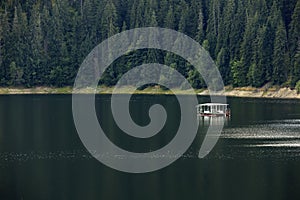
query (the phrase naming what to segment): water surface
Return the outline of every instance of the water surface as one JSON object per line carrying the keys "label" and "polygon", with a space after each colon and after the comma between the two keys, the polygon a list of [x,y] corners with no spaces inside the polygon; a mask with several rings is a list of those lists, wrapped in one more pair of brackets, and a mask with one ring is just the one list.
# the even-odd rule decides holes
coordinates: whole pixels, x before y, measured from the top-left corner
{"label": "water surface", "polygon": [[[182,158],[162,170],[144,174],[129,174],[110,169],[99,162],[86,151],[78,136],[73,122],[70,95],[2,95],[0,99],[0,199],[95,199],[213,199],[294,199],[300,196],[300,101],[291,100],[237,98],[228,98],[232,112],[231,119],[227,121],[218,143],[210,154],[203,159],[198,159],[198,152],[205,135],[206,125],[211,122],[203,119],[200,125],[199,130],[194,142]],[[99,95],[96,99],[96,107],[100,121],[109,138],[117,145],[125,149],[138,152],[148,152],[161,148],[173,139],[175,135],[180,122],[180,112],[175,96],[158,96],[142,95],[134,96],[130,103],[131,114],[136,123],[140,125],[147,125],[150,119],[147,115],[150,106],[157,103],[164,105],[168,113],[167,123],[160,133],[149,139],[138,139],[127,135],[118,128],[113,120],[110,109],[110,95]],[[199,97],[199,103],[208,102],[209,97]]]}

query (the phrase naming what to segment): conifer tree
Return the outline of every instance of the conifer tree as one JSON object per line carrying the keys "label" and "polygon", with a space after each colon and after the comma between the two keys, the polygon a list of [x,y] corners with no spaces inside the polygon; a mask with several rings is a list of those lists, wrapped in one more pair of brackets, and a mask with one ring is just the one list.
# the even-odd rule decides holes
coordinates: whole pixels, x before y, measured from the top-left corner
{"label": "conifer tree", "polygon": [[215,51],[215,50],[217,46],[217,40],[219,32],[220,29],[219,29],[221,17],[221,8],[220,1],[218,0],[211,0],[213,1],[209,1],[209,13],[207,29],[207,41],[208,39],[210,46],[209,44],[210,49],[209,50],[210,54],[214,60],[216,58]]}
{"label": "conifer tree", "polygon": [[202,12],[202,7],[200,7],[198,15],[197,24],[198,24],[195,38],[197,42],[199,42],[201,44],[203,42],[205,35],[204,18],[203,11]]}
{"label": "conifer tree", "polygon": [[231,60],[240,59],[240,53],[241,46],[243,39],[246,23],[246,17],[245,12],[246,14],[245,5],[245,1],[243,0],[238,0],[236,4],[235,3],[236,7],[235,13],[233,17],[232,23],[229,24],[231,24],[229,38],[229,43],[228,47],[230,51],[230,54]]}
{"label": "conifer tree", "polygon": [[249,84],[255,87],[261,87],[263,83],[264,84],[266,80],[264,78],[266,69],[265,68],[266,66],[264,62],[265,57],[264,50],[264,46],[267,41],[266,40],[266,27],[264,26],[259,28],[256,38],[254,41],[253,47],[253,53],[251,65],[248,72],[247,77]]}
{"label": "conifer tree", "polygon": [[106,39],[114,35],[119,32],[117,25],[117,12],[114,3],[113,4],[112,0],[108,0],[104,9],[104,11],[101,18],[103,20],[101,20],[102,38],[105,39]]}
{"label": "conifer tree", "polygon": [[223,80],[225,85],[229,84],[230,80],[229,81],[230,73],[230,66],[229,68],[230,61],[230,57],[228,48],[225,47],[221,49],[217,56],[217,58],[216,63],[222,76],[223,76]]}
{"label": "conifer tree", "polygon": [[293,82],[298,83],[296,82],[300,81],[300,38],[297,43],[297,48],[296,53],[294,57],[293,72]]}
{"label": "conifer tree", "polygon": [[235,6],[235,1],[233,0],[228,0],[226,3],[224,10],[223,15],[220,20],[219,30],[218,32],[216,50],[215,48],[215,53],[216,55],[220,52],[221,48],[227,48],[229,45],[229,36],[231,33],[231,24],[234,19],[234,15],[236,7]]}
{"label": "conifer tree", "polygon": [[182,10],[181,11],[180,18],[178,26],[178,31],[184,33],[186,33],[187,29],[188,14],[189,12],[188,5],[183,1],[181,1],[180,4]]}
{"label": "conifer tree", "polygon": [[286,53],[287,47],[287,37],[285,28],[282,20],[281,19],[277,28],[275,37],[274,46],[273,66],[274,67],[273,72],[273,83],[275,84],[279,84],[279,85],[283,83],[287,80],[287,72],[286,68],[287,58],[287,51]]}
{"label": "conifer tree", "polygon": [[300,22],[299,24],[300,18],[300,1],[298,0],[295,6],[292,16],[292,20],[290,25],[289,38],[289,43],[290,53],[292,65],[293,67],[294,65],[294,69],[291,70],[292,74],[291,75],[291,86],[293,86],[295,85],[297,80],[300,78],[298,74],[297,72],[296,74],[297,69],[295,69],[296,63],[298,61],[294,58],[296,58],[297,50],[297,45],[300,39]]}
{"label": "conifer tree", "polygon": [[158,24],[163,25],[166,23],[167,14],[170,10],[169,9],[174,6],[173,4],[173,0],[161,0],[159,1],[158,2],[158,9],[157,16]]}
{"label": "conifer tree", "polygon": [[239,61],[232,61],[230,65],[231,65],[232,79],[232,83],[234,87],[242,86],[246,85],[245,73],[244,75],[243,70],[243,58]]}
{"label": "conifer tree", "polygon": [[30,27],[29,27],[31,35],[30,34],[31,44],[31,59],[30,66],[27,66],[26,72],[26,78],[28,79],[32,79],[30,82],[35,85],[42,85],[44,81],[44,66],[45,64],[44,59],[43,36],[41,24],[41,15],[39,9],[39,5],[34,5],[33,10],[31,17],[29,21]]}
{"label": "conifer tree", "polygon": [[9,37],[9,31],[10,31],[7,12],[6,9],[2,14],[0,11],[0,84],[2,85],[6,85],[7,81],[6,72],[8,56],[7,51],[9,47],[7,41],[8,43]]}
{"label": "conifer tree", "polygon": [[197,0],[191,0],[188,6],[188,12],[186,24],[186,35],[187,33],[190,37],[195,38],[197,33],[198,28],[198,24],[199,16],[202,11],[202,6],[201,1]]}
{"label": "conifer tree", "polygon": [[247,75],[250,67],[253,63],[253,55],[255,48],[254,50],[254,45],[253,41],[255,40],[256,36],[258,27],[259,29],[258,22],[258,13],[257,13],[253,16],[247,16],[247,22],[244,35],[243,41],[241,45],[241,54],[242,68],[240,68],[240,77],[241,81],[238,82],[243,84],[238,86],[245,86],[248,84]]}
{"label": "conifer tree", "polygon": [[145,22],[144,22],[145,4],[145,0],[134,0],[134,2],[131,9],[130,16],[130,27],[131,29],[141,27],[143,27]]}
{"label": "conifer tree", "polygon": [[175,29],[175,21],[174,10],[172,5],[170,5],[166,16],[164,22],[164,27],[167,28],[171,29]]}

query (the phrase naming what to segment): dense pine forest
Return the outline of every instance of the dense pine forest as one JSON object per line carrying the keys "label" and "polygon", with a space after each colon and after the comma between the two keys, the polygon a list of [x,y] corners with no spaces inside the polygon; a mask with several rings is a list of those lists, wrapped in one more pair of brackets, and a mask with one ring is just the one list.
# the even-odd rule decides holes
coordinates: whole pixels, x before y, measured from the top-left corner
{"label": "dense pine forest", "polygon": [[[275,85],[294,87],[300,76],[300,0],[177,0],[21,0],[1,0],[0,5],[0,86],[23,86],[27,87],[44,86],[53,86],[58,87],[72,85],[78,69],[83,60],[92,49],[102,41],[119,32],[138,27],[158,26],[177,30],[193,38],[209,51],[211,56],[215,61],[222,75],[225,85],[260,87],[267,83]],[[129,53],[119,59],[111,65],[101,79],[100,83],[109,86],[114,85],[123,74],[130,69],[143,63],[158,62],[173,67],[185,76],[195,88],[203,88],[205,84],[196,70],[186,61],[170,53],[149,49]]]}

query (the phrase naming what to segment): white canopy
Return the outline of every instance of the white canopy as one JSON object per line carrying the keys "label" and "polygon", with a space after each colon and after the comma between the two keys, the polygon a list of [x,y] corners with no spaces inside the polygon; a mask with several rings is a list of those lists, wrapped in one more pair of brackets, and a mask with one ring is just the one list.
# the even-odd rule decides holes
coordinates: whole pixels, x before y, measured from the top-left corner
{"label": "white canopy", "polygon": [[208,106],[228,106],[229,104],[215,103],[204,103],[206,104],[201,104],[197,105],[197,107]]}

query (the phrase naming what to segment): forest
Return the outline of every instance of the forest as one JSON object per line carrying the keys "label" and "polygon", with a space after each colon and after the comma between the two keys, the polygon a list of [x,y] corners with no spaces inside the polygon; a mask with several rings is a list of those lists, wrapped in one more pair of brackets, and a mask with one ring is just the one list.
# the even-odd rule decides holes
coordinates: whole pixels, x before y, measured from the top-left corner
{"label": "forest", "polygon": [[[160,27],[173,29],[183,33],[197,41],[208,51],[218,67],[225,85],[231,85],[235,87],[249,86],[260,87],[268,83],[275,85],[294,88],[300,77],[300,0],[177,0],[21,0],[2,0],[0,4],[0,87],[25,87],[48,86],[55,87],[72,86],[78,70],[84,59],[93,48],[104,40],[117,33],[139,27]],[[126,71],[143,63],[157,62],[168,65],[183,74],[194,88],[204,88],[205,84],[200,75],[189,63],[174,54],[151,49],[146,49],[133,52],[123,56],[111,65],[102,76],[99,85],[113,86]]]}

